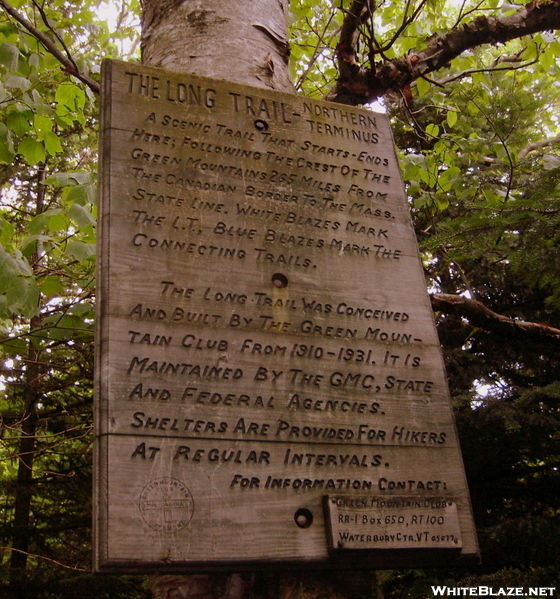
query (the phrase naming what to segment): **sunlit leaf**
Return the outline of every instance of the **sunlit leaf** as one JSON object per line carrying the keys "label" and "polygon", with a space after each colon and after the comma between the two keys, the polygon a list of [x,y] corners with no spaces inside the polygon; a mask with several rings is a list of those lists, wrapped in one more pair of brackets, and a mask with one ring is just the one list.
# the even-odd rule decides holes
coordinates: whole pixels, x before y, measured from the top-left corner
{"label": "sunlit leaf", "polygon": [[439,126],[435,124],[431,123],[426,126],[426,131],[427,135],[434,137],[437,137],[439,134]]}
{"label": "sunlit leaf", "polygon": [[446,120],[449,127],[451,128],[456,124],[458,116],[456,111],[454,110],[448,110],[446,116]]}
{"label": "sunlit leaf", "polygon": [[423,78],[420,78],[416,80],[416,89],[419,96],[421,97],[428,93],[431,87],[431,85],[428,81]]}
{"label": "sunlit leaf", "polygon": [[24,157],[28,164],[34,165],[45,160],[46,156],[45,148],[41,142],[29,137],[25,137],[18,146],[17,152]]}
{"label": "sunlit leaf", "polygon": [[50,131],[45,134],[44,141],[43,139],[45,147],[49,154],[53,156],[64,151],[59,137],[58,137],[54,131]]}

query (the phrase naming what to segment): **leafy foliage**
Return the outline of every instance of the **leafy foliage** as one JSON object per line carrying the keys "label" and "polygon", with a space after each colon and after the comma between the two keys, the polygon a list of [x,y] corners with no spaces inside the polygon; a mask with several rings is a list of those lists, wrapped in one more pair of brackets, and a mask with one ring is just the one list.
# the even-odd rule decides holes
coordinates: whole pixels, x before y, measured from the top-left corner
{"label": "leafy foliage", "polygon": [[[19,23],[3,12],[0,16],[0,344],[1,360],[0,411],[2,418],[0,453],[0,493],[3,516],[0,528],[0,587],[10,591],[11,596],[62,597],[104,596],[109,581],[84,585],[90,566],[92,384],[95,259],[97,96],[76,78]],[[116,55],[118,42],[133,33],[123,25],[114,35],[97,15],[98,2],[33,4],[25,7],[21,1],[14,6],[67,55],[81,72],[96,77],[101,57]],[[138,584],[121,581],[113,589],[129,588],[131,597],[143,596]],[[120,9],[138,10],[137,3],[124,3]]]}
{"label": "leafy foliage", "polygon": [[[558,89],[553,80],[558,68],[541,55],[550,51],[539,35],[533,40],[520,40],[509,47],[510,57],[539,56],[530,68],[518,69],[500,58],[495,49],[481,49],[461,64],[467,74],[445,85],[416,90],[412,104],[394,98],[387,104],[393,118],[396,141],[401,150],[402,164],[430,288],[435,292],[468,295],[498,313],[521,320],[557,327],[559,322],[558,238],[560,206],[560,170],[557,165],[558,145],[553,141],[558,131]],[[557,345],[500,338],[470,324],[467,318],[438,313],[436,322],[445,353],[483,560],[479,568],[451,573],[409,573],[404,577],[392,574],[386,583],[387,596],[397,596],[404,588],[413,589],[418,597],[430,596],[430,584],[448,584],[510,586],[554,586],[560,558],[552,540],[560,531],[558,495],[559,475],[558,432],[560,428],[558,373],[560,354]],[[500,65],[499,70],[483,71],[483,66]]]}

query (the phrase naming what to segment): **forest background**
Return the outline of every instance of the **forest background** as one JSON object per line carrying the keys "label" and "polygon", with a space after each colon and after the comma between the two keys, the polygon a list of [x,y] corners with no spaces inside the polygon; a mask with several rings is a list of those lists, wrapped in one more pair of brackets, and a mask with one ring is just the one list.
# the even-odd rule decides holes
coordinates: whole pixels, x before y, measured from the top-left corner
{"label": "forest background", "polygon": [[[447,2],[440,0],[372,1],[292,0],[290,16],[290,63],[298,94],[355,104],[374,101],[390,114],[447,369],[483,559],[480,565],[466,568],[377,572],[375,590],[378,597],[430,598],[432,584],[560,587],[560,429],[559,425],[560,201],[560,43],[554,31],[560,28],[560,1],[513,3],[498,0]],[[149,582],[141,577],[112,577],[91,575],[91,483],[93,330],[95,315],[95,244],[99,68],[103,57],[139,60],[141,6],[138,1],[0,1],[0,596],[43,599],[149,597]],[[316,595],[300,581],[291,597]],[[254,593],[258,597],[258,581],[252,580]]]}

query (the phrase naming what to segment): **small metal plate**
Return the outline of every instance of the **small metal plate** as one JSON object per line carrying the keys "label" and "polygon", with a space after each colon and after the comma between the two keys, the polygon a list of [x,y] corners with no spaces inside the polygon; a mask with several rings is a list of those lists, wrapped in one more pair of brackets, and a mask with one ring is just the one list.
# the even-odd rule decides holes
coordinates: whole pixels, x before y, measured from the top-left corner
{"label": "small metal plate", "polygon": [[386,549],[434,549],[461,550],[462,542],[456,502],[448,497],[406,496],[337,496],[325,496],[325,507],[329,551],[343,550]]}

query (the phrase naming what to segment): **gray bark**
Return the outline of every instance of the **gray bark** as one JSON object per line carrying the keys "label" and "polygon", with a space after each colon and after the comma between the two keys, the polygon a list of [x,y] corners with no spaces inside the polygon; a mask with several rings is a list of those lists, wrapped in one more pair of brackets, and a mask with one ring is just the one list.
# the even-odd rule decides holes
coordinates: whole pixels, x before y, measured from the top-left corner
{"label": "gray bark", "polygon": [[287,24],[288,0],[144,0],[144,9],[142,23],[142,60],[144,64],[230,81],[263,88],[270,88],[280,91],[293,92],[294,88],[289,75],[289,54],[287,36]]}

